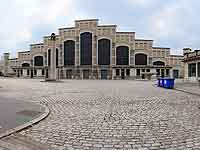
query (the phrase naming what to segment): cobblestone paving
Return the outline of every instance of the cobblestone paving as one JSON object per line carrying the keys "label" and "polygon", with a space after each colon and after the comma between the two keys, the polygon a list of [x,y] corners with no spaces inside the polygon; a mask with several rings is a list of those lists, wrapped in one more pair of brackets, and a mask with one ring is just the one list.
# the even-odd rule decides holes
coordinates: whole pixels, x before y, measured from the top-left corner
{"label": "cobblestone paving", "polygon": [[126,150],[170,149],[200,149],[200,97],[190,95],[174,90],[168,90],[156,87],[153,82],[127,81],[65,81],[62,83],[44,83],[37,80],[12,80],[14,79],[4,80],[0,79],[0,83],[3,87],[0,91],[0,95],[6,95],[10,97],[16,97],[20,100],[24,100],[28,99],[37,103],[47,104],[51,111],[50,116],[40,123],[28,129],[21,132],[21,134],[28,136],[41,143],[46,143],[59,150],[82,149],[108,150],[121,149]]}

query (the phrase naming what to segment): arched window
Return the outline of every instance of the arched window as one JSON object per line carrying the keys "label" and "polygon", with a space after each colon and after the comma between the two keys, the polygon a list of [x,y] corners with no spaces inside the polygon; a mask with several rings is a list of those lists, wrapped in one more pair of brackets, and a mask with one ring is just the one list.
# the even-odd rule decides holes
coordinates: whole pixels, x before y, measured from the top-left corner
{"label": "arched window", "polygon": [[136,54],[135,57],[135,65],[147,65],[147,55],[145,54]]}
{"label": "arched window", "polygon": [[92,33],[88,32],[84,32],[86,33],[82,33],[80,36],[80,47],[81,61],[81,65],[92,65]]}
{"label": "arched window", "polygon": [[30,64],[28,63],[24,63],[23,62],[22,67],[30,67]]}
{"label": "arched window", "polygon": [[43,66],[43,56],[37,56],[35,57],[34,58],[34,66]]}
{"label": "arched window", "polygon": [[51,49],[49,49],[48,52],[48,66],[52,65],[51,64]]}
{"label": "arched window", "polygon": [[125,46],[119,46],[118,48],[117,46],[116,53],[116,65],[129,65],[129,47]]}
{"label": "arched window", "polygon": [[152,65],[159,66],[165,66],[165,63],[161,61],[156,61],[152,63],[154,64]]}
{"label": "arched window", "polygon": [[102,39],[98,41],[98,64],[101,65],[110,65],[110,55],[111,43],[109,39]]}
{"label": "arched window", "polygon": [[75,65],[75,41],[69,40],[67,41],[65,41],[64,44],[64,65]]}

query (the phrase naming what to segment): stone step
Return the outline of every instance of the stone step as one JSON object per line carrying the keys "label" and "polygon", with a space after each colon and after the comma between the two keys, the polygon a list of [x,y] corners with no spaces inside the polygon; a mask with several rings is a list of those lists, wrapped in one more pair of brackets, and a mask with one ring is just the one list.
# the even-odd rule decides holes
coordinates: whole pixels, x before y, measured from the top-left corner
{"label": "stone step", "polygon": [[12,135],[8,137],[4,138],[0,140],[0,150],[56,150],[52,148],[51,148],[48,146],[44,144],[42,144],[24,136],[20,134],[14,134],[16,135]]}

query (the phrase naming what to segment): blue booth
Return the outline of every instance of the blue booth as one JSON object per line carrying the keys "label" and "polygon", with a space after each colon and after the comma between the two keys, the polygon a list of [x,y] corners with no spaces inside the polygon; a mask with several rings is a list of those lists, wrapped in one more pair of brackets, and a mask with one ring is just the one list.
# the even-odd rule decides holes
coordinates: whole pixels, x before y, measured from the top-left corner
{"label": "blue booth", "polygon": [[163,78],[158,78],[158,83],[156,84],[160,87],[164,87],[164,82]]}
{"label": "blue booth", "polygon": [[165,78],[164,81],[164,86],[162,87],[169,89],[173,89],[174,87],[174,83],[175,79],[171,78]]}
{"label": "blue booth", "polygon": [[174,83],[175,79],[171,78],[158,78],[158,83],[156,84],[160,87],[163,87],[169,89],[173,89],[174,87]]}

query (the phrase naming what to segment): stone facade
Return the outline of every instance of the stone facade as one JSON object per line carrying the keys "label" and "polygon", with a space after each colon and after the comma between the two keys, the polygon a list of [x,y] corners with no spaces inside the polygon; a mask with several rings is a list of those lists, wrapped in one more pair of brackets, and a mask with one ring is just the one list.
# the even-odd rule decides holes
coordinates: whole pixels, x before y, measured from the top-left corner
{"label": "stone facade", "polygon": [[[57,78],[66,79],[149,79],[157,76],[170,77],[174,77],[178,78],[183,77],[183,66],[182,62],[183,56],[170,55],[170,49],[161,47],[153,47],[153,40],[136,39],[135,32],[117,32],[117,25],[99,25],[97,18],[89,20],[77,20],[74,27],[66,28],[60,28],[55,40],[55,44],[52,45],[51,36],[45,36],[42,43],[30,45],[30,51],[20,52],[18,54],[18,58],[14,59],[5,58],[8,60],[7,67],[12,69],[17,77],[30,78],[49,78],[52,64],[51,63],[55,61],[56,65],[55,66]],[[54,46],[56,52],[52,51]]]}

